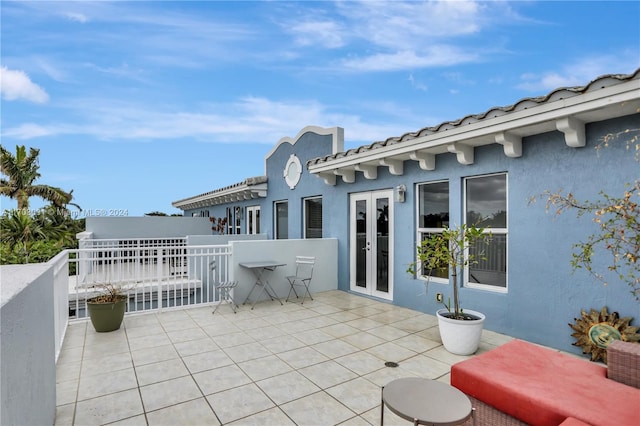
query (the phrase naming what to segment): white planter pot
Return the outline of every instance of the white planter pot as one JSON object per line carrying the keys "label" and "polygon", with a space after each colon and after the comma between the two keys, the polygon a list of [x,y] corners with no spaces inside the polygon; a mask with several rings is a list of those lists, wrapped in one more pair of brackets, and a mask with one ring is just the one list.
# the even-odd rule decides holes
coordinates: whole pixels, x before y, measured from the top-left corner
{"label": "white planter pot", "polygon": [[454,354],[461,355],[470,355],[476,352],[479,346],[485,317],[482,313],[470,310],[465,310],[464,312],[475,316],[481,319],[476,320],[456,320],[445,317],[444,314],[448,313],[447,309],[441,309],[436,312],[441,339],[446,350]]}

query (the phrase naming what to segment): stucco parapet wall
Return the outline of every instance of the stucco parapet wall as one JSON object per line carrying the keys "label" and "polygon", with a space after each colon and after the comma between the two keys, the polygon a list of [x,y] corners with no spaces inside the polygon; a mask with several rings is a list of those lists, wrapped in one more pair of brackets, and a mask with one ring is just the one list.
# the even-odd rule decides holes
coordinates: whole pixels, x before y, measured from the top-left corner
{"label": "stucco parapet wall", "polygon": [[248,178],[241,182],[191,197],[172,202],[172,206],[184,210],[192,209],[221,204],[233,201],[250,199],[259,197],[264,198],[267,194],[267,175]]}
{"label": "stucco parapet wall", "polygon": [[568,146],[575,147],[584,146],[584,123],[598,121],[637,113],[640,107],[640,68],[631,74],[619,75],[604,75],[583,86],[557,89],[544,96],[525,98],[510,106],[492,108],[483,113],[468,115],[458,120],[444,122],[436,126],[423,128],[419,130],[357,148],[310,160],[306,163],[309,171],[323,177],[328,184],[335,184],[335,177],[349,177],[356,171],[363,171],[367,179],[375,178],[374,168],[379,166],[394,167],[397,173],[399,162],[407,160],[418,161],[423,170],[435,170],[435,154],[454,153],[461,164],[473,164],[473,147],[497,143],[503,145],[505,154],[510,157],[521,156],[521,141],[523,137],[555,130],[563,132]]}
{"label": "stucco parapet wall", "polygon": [[42,263],[38,264],[14,265],[6,265],[0,266],[0,275],[2,282],[0,293],[0,297],[1,301],[0,306],[4,306],[23,290],[53,266]]}

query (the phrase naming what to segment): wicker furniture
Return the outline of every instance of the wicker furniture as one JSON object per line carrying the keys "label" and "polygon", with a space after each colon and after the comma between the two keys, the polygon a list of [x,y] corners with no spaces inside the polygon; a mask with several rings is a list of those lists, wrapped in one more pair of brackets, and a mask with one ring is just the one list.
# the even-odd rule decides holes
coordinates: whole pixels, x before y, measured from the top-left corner
{"label": "wicker furniture", "polygon": [[[453,365],[451,372],[451,384],[466,393],[469,397],[475,410],[474,419],[476,425],[560,425],[566,426],[589,425],[635,424],[640,416],[640,388],[628,384],[638,384],[638,366],[640,362],[640,344],[617,341],[608,347],[608,367],[519,340],[515,340],[493,350]],[[473,424],[469,420],[465,425]]]}

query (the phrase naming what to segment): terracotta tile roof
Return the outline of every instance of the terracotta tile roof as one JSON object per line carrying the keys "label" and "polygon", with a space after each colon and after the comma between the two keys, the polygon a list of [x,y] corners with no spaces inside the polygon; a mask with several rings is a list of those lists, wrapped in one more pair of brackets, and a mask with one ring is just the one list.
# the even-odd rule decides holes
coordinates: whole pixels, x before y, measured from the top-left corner
{"label": "terracotta tile roof", "polygon": [[443,132],[485,120],[528,109],[544,104],[569,98],[593,91],[598,90],[637,78],[640,74],[639,68],[633,74],[611,74],[600,76],[586,85],[582,86],[559,88],[543,96],[525,98],[511,105],[503,107],[493,107],[483,113],[477,114],[471,114],[457,120],[444,122],[436,126],[426,127],[414,132],[409,132],[400,136],[390,137],[383,141],[377,141],[371,144],[326,156],[309,160],[306,166],[319,164],[346,157],[401,143],[429,135]]}

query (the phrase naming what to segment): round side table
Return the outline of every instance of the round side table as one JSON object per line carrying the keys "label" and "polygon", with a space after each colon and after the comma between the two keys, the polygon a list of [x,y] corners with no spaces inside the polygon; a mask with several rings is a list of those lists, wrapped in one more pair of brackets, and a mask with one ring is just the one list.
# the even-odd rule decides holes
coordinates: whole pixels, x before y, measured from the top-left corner
{"label": "round side table", "polygon": [[416,425],[449,426],[457,425],[464,422],[472,416],[472,407],[469,398],[461,391],[447,384],[429,379],[417,378],[403,378],[392,381],[382,388],[381,425],[383,425],[385,404],[393,413],[404,419],[411,421]]}

